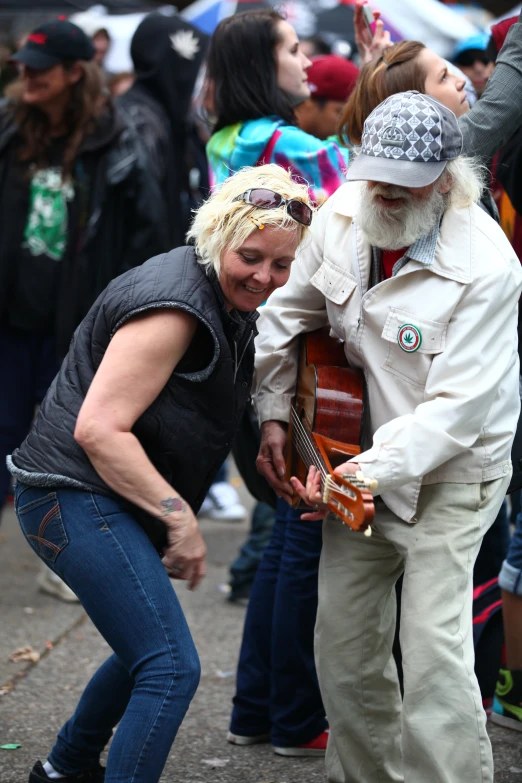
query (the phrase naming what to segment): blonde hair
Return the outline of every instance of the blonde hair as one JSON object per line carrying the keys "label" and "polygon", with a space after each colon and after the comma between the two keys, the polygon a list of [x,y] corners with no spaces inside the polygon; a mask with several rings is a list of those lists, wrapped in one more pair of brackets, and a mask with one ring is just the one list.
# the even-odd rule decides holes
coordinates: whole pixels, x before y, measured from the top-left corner
{"label": "blonde hair", "polygon": [[307,227],[295,221],[288,213],[285,205],[274,209],[260,209],[235,198],[252,188],[265,188],[275,191],[286,199],[296,199],[312,207],[307,185],[294,182],[289,172],[274,163],[256,167],[245,167],[227,179],[195,213],[194,220],[187,236],[187,241],[193,241],[195,246],[199,262],[207,268],[207,272],[212,269],[219,273],[221,256],[226,248],[237,250],[254,231],[258,230],[255,221],[263,225],[299,232],[299,245],[303,240],[307,231]]}

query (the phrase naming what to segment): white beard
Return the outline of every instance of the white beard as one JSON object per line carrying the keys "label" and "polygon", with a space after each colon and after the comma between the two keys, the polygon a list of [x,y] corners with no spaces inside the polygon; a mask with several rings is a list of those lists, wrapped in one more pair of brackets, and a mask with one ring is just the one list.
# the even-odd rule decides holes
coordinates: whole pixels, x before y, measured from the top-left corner
{"label": "white beard", "polygon": [[[385,250],[397,250],[410,247],[417,239],[430,233],[439,221],[445,209],[446,199],[435,188],[427,200],[419,201],[413,198],[409,190],[398,186],[385,186],[376,185],[371,191],[366,184],[363,190],[360,209],[358,215],[358,221],[371,245]],[[375,200],[378,195],[405,199],[406,203],[397,208],[390,208],[384,207]]]}

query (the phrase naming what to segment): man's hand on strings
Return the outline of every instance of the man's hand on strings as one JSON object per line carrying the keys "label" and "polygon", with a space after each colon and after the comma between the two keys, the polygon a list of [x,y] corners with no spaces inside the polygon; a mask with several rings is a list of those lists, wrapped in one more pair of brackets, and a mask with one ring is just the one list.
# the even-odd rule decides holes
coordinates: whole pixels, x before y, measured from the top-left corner
{"label": "man's hand on strings", "polygon": [[284,479],[285,475],[286,464],[284,454],[287,438],[287,425],[278,421],[267,421],[262,424],[261,431],[261,443],[256,465],[258,472],[265,477],[278,496],[282,498],[291,505],[293,497],[292,485]]}
{"label": "man's hand on strings", "polygon": [[322,495],[320,483],[321,479],[321,473],[312,465],[307,473],[306,488],[295,476],[290,479],[291,484],[294,490],[306,504],[312,507],[313,511],[302,514],[301,519],[308,521],[317,521],[323,519],[329,511],[328,506],[322,503]]}

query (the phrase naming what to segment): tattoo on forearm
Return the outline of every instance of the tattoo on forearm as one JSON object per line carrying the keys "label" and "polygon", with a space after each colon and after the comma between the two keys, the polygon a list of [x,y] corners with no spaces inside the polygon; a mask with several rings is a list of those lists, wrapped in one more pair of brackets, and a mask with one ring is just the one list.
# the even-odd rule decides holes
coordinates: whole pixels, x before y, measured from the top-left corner
{"label": "tattoo on forearm", "polygon": [[178,497],[170,497],[160,502],[164,509],[163,516],[176,511],[185,512],[187,508],[187,503]]}

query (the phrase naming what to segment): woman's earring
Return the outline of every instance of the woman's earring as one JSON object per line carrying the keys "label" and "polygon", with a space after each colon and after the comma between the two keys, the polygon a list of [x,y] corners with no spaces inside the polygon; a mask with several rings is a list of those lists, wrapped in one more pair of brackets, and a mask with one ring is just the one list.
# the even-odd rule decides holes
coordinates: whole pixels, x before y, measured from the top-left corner
{"label": "woman's earring", "polygon": [[252,222],[255,227],[261,230],[262,230],[266,227],[265,226],[260,220],[252,216],[249,216],[249,220]]}

